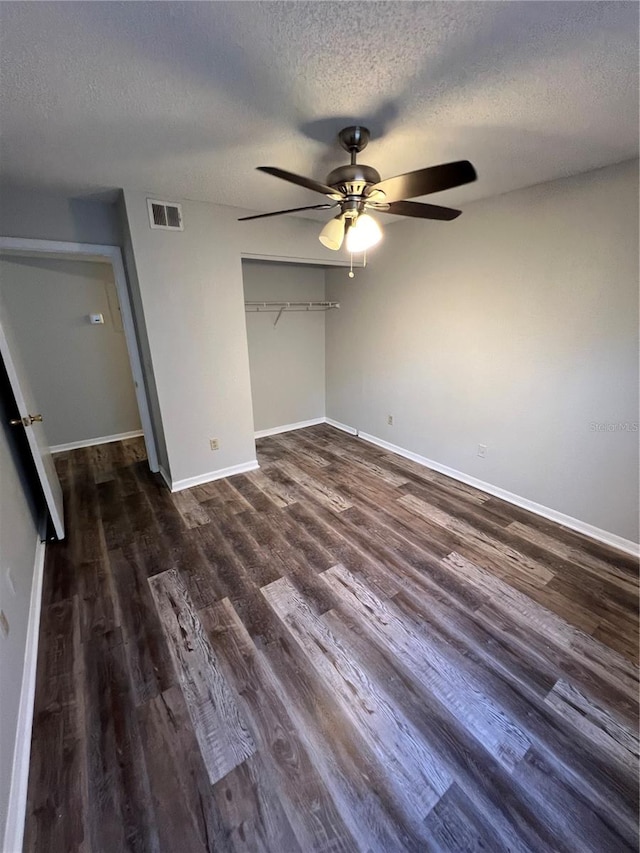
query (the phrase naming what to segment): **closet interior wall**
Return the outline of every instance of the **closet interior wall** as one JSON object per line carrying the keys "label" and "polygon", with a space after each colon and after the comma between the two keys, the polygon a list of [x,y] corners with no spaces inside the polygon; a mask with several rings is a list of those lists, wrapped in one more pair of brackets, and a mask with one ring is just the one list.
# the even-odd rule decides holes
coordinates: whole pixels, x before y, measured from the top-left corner
{"label": "closet interior wall", "polygon": [[[271,311],[246,311],[247,331],[255,432],[260,432],[323,418],[325,413],[325,311],[284,311],[278,320],[278,313]],[[246,260],[242,260],[245,302],[316,302],[325,300],[325,268],[317,266]]]}

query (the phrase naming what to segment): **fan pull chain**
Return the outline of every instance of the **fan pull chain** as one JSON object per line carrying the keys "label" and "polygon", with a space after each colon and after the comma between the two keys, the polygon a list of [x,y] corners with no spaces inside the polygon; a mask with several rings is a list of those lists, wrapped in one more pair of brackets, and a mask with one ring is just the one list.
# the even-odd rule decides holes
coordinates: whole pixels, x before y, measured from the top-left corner
{"label": "fan pull chain", "polygon": [[363,254],[363,268],[366,268],[367,260],[367,254],[366,249]]}
{"label": "fan pull chain", "polygon": [[348,274],[349,278],[354,278],[353,265],[353,253],[350,253],[350,270]]}

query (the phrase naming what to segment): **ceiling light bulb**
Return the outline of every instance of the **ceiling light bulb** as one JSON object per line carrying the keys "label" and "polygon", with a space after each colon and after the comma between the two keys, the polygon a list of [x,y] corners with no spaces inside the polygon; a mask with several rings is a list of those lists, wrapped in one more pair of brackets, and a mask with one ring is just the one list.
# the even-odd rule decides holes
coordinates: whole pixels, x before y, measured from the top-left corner
{"label": "ceiling light bulb", "polygon": [[342,214],[328,221],[322,230],[319,236],[320,242],[327,248],[335,251],[339,250],[344,239],[345,225]]}
{"label": "ceiling light bulb", "polygon": [[357,218],[355,223],[348,229],[346,240],[346,247],[349,252],[355,253],[364,252],[378,243],[382,237],[382,230],[376,221],[368,214],[360,214]]}

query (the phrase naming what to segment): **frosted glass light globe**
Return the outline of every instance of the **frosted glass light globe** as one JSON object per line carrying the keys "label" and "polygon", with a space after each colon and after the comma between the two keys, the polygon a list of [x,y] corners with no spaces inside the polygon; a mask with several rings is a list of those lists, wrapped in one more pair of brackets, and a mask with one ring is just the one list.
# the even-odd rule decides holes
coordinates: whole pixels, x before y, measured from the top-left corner
{"label": "frosted glass light globe", "polygon": [[330,220],[323,228],[319,236],[320,242],[326,247],[335,251],[339,250],[344,239],[345,225],[342,215],[341,215]]}

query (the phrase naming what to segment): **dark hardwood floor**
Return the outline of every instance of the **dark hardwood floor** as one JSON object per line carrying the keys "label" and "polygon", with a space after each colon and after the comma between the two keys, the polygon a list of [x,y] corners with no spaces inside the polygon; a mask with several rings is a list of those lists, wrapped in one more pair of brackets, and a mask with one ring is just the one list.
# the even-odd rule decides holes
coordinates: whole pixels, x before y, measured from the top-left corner
{"label": "dark hardwood floor", "polygon": [[638,849],[638,609],[636,561],[531,514],[332,429],[321,426],[258,441],[260,470],[172,495],[148,468],[138,439],[57,456],[66,502],[68,540],[47,547],[25,850],[41,853],[145,851],[269,851],[275,853],[322,851],[621,851]]}

